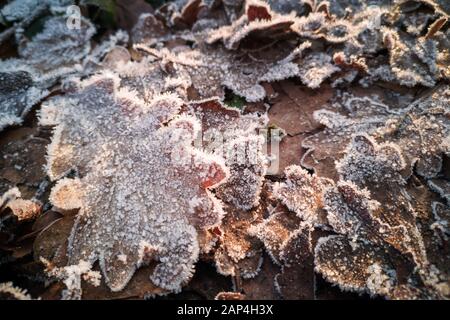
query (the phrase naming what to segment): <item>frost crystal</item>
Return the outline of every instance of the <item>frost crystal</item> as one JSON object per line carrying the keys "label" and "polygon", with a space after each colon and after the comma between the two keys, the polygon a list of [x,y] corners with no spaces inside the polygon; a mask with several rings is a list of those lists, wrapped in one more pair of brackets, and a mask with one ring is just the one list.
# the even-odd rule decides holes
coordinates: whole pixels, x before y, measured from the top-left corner
{"label": "frost crystal", "polygon": [[81,280],[84,280],[90,283],[94,286],[99,286],[101,277],[100,272],[92,270],[92,265],[84,260],[80,260],[78,264],[74,265],[70,265],[65,267],[60,268],[53,266],[50,262],[43,258],[41,258],[41,262],[46,266],[46,271],[49,276],[56,278],[62,281],[67,288],[62,292],[62,300],[77,300],[81,299],[82,293]]}
{"label": "frost crystal", "polygon": [[14,286],[12,282],[7,282],[5,283],[0,283],[0,296],[2,300],[6,299],[7,300],[11,299],[18,300],[32,300],[32,297],[26,292],[28,291]]}
{"label": "frost crystal", "polygon": [[44,72],[54,71],[61,68],[72,69],[75,65],[80,63],[82,59],[86,57],[91,49],[89,41],[96,31],[90,21],[84,18],[81,19],[81,30],[70,30],[67,26],[66,22],[67,18],[63,16],[55,16],[46,21],[43,31],[35,36],[32,41],[23,43],[19,48],[19,55],[26,60],[26,63]]}
{"label": "frost crystal", "polygon": [[286,182],[276,184],[273,191],[275,196],[292,211],[296,213],[300,219],[308,222],[311,226],[319,223],[323,223],[323,213],[321,217],[321,212],[323,208],[322,197],[324,191],[329,187],[333,185],[333,181],[326,178],[321,178],[310,174],[305,170],[298,166],[291,166],[285,169],[286,178]]}
{"label": "frost crystal", "polygon": [[429,96],[416,101],[403,113],[399,117],[395,117],[389,120],[384,128],[380,129],[379,135],[385,140],[394,142],[401,147],[404,155],[410,165],[415,165],[417,173],[422,176],[428,178],[434,177],[441,171],[442,165],[442,155],[450,153],[450,146],[444,142],[450,136],[450,91],[449,86],[444,85],[435,89],[433,93]]}
{"label": "frost crystal", "polygon": [[326,109],[315,111],[313,114],[316,120],[325,126],[324,130],[313,135],[303,140],[302,146],[308,149],[302,159],[302,165],[311,168],[320,169],[320,162],[328,158],[335,159],[340,159],[344,152],[353,135],[357,133],[364,133],[371,134],[381,127],[385,125],[386,121],[395,115],[396,111],[391,109],[386,105],[378,100],[368,96],[358,97],[347,93],[342,96],[342,100],[333,104],[335,111]]}
{"label": "frost crystal", "polygon": [[207,42],[212,43],[222,40],[227,49],[249,48],[254,49],[271,43],[277,39],[284,36],[291,31],[290,28],[294,23],[295,14],[281,15],[271,10],[270,6],[263,2],[258,0],[248,0],[246,3],[245,14],[243,15],[231,25],[222,27],[211,32],[208,37]]}
{"label": "frost crystal", "polygon": [[404,169],[406,165],[401,153],[401,149],[396,145],[392,143],[386,143],[378,145],[370,136],[363,134],[354,136],[352,143],[348,147],[345,157],[336,164],[337,172],[341,175],[342,179],[351,181],[359,185],[365,185],[397,182],[399,185],[404,184],[404,181],[399,172]]}
{"label": "frost crystal", "polygon": [[26,66],[15,60],[0,62],[0,131],[11,125],[21,124],[24,117],[35,104],[45,97],[49,93],[41,86],[39,73],[32,68]]}
{"label": "frost crystal", "polygon": [[366,291],[372,294],[380,294],[384,295],[389,292],[394,285],[396,280],[396,275],[394,268],[386,257],[384,250],[378,249],[369,244],[359,243],[355,246],[350,243],[344,236],[329,236],[320,239],[315,249],[315,267],[317,271],[324,275],[327,280],[338,284],[341,289],[362,292]]}
{"label": "frost crystal", "polygon": [[78,84],[78,91],[53,100],[41,108],[41,125],[56,125],[53,141],[48,149],[48,175],[54,180],[61,178],[70,170],[76,170],[80,178],[63,180],[55,186],[50,197],[56,207],[67,210],[80,206],[80,210],[70,236],[68,248],[68,265],[76,265],[82,260],[93,263],[98,259],[107,284],[114,292],[124,288],[137,268],[146,261],[159,260],[151,279],[157,286],[177,292],[192,275],[193,265],[198,259],[199,249],[196,230],[217,225],[222,217],[221,205],[208,189],[217,185],[227,176],[227,171],[221,159],[192,148],[192,142],[199,130],[199,125],[193,117],[175,117],[182,105],[182,100],[170,94],[156,96],[148,103],[141,101],[128,91],[118,89],[120,78],[107,72]]}
{"label": "frost crystal", "polygon": [[309,87],[313,89],[318,88],[323,81],[334,73],[340,70],[339,68],[330,63],[332,58],[328,55],[323,53],[315,53],[306,57],[302,63],[300,67],[299,76],[303,83]]}

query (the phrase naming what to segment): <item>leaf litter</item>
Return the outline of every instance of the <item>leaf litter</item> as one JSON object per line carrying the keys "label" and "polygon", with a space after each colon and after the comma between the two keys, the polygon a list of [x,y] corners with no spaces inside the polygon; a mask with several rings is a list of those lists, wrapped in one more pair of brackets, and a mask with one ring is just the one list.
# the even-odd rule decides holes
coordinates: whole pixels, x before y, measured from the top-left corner
{"label": "leaf litter", "polygon": [[[202,291],[200,283],[225,276],[233,286],[208,289],[207,297],[219,299],[317,299],[320,295],[318,286],[338,285],[340,290],[394,299],[448,299],[448,274],[450,118],[450,90],[448,84],[448,8],[439,1],[383,1],[375,7],[367,1],[222,1],[192,1],[175,1],[141,15],[134,26],[98,37],[99,30],[88,17],[81,17],[81,29],[74,32],[67,27],[64,13],[71,1],[47,1],[48,16],[42,30],[30,38],[19,28],[12,30],[18,44],[17,57],[0,61],[0,120],[1,180],[0,223],[1,265],[16,269],[41,286],[43,299],[120,298],[145,298],[183,292],[183,287]],[[37,1],[12,1],[0,9],[5,23],[17,22],[26,28],[25,17],[38,8]],[[19,299],[31,297],[8,282],[1,285],[0,294]],[[36,129],[45,139],[34,136],[21,141],[20,130]],[[194,271],[204,263],[213,264],[214,272]],[[226,104],[230,96],[241,101],[238,109]],[[14,257],[32,256],[27,267]],[[27,168],[46,165],[42,174]],[[15,152],[14,143],[25,146],[24,151]],[[273,162],[281,166],[270,171]],[[26,242],[26,251],[17,249]]]}

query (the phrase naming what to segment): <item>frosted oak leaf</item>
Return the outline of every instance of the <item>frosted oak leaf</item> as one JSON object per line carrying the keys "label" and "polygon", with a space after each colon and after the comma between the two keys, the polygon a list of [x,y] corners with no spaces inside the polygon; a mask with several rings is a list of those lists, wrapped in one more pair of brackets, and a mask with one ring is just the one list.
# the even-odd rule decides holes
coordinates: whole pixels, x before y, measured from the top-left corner
{"label": "frosted oak leaf", "polygon": [[394,116],[397,112],[377,99],[369,96],[358,97],[350,94],[343,94],[342,100],[333,104],[334,110],[330,110],[324,109],[313,112],[314,119],[325,126],[324,130],[317,133],[303,140],[302,146],[308,150],[302,158],[302,165],[308,168],[314,168],[319,173],[327,168],[322,168],[322,164],[327,158],[332,159],[340,159],[343,155],[349,142],[354,134],[363,132],[368,134],[372,134],[379,128],[384,126],[387,120]]}
{"label": "frosted oak leaf", "polygon": [[390,67],[398,82],[402,85],[412,87],[419,84],[424,86],[433,87],[440,78],[439,69],[437,65],[437,58],[439,54],[436,42],[431,39],[417,38],[406,35],[402,35],[391,29],[385,28],[383,34],[383,41],[385,45],[389,50],[390,58]]}
{"label": "frosted oak leaf", "polygon": [[202,122],[202,147],[207,151],[224,158],[227,166],[230,170],[230,178],[216,189],[219,199],[241,210],[249,210],[257,205],[267,166],[267,162],[263,151],[264,137],[257,131],[266,128],[268,121],[267,115],[254,113],[243,114],[236,109],[230,108],[224,105],[217,98],[203,101],[191,103],[183,108],[183,113],[197,117]]}
{"label": "frosted oak leaf", "polygon": [[298,230],[294,231],[284,243],[280,257],[283,264],[281,268],[281,272],[275,276],[274,280],[276,289],[284,299],[314,299],[315,286],[314,265],[314,255],[312,240],[312,229],[308,226],[301,226]]}
{"label": "frosted oak leaf", "polygon": [[42,86],[40,74],[33,68],[25,66],[17,60],[9,60],[5,61],[0,61],[0,131],[11,125],[21,124],[24,118],[31,108],[48,94],[48,91]]}
{"label": "frosted oak leaf", "polygon": [[299,166],[293,165],[285,169],[286,181],[282,183],[275,184],[273,192],[275,197],[277,198],[292,211],[296,213],[298,217],[305,221],[312,226],[316,224],[324,223],[327,220],[324,218],[322,196],[325,190],[329,187],[333,186],[333,181],[329,179],[310,174]]}
{"label": "frosted oak leaf", "polygon": [[202,147],[207,151],[224,158],[230,173],[228,180],[216,188],[216,194],[226,205],[224,209],[227,213],[222,222],[219,246],[214,255],[217,269],[221,273],[227,275],[238,275],[247,278],[255,276],[261,265],[261,247],[259,241],[250,236],[248,230],[251,225],[262,219],[262,211],[264,206],[259,205],[261,192],[267,165],[262,148],[265,139],[257,132],[267,125],[268,120],[265,114],[260,115],[255,113],[242,114],[239,110],[227,107],[216,99],[190,103],[183,107],[183,113],[194,116],[202,122]]}
{"label": "frosted oak leaf", "polygon": [[227,49],[231,50],[235,50],[239,48],[244,49],[253,49],[262,47],[272,43],[292,32],[290,27],[294,24],[295,18],[295,14],[282,15],[272,11],[269,5],[260,0],[250,0],[246,2],[245,13],[231,25],[222,27],[211,31],[208,36],[207,42],[211,44],[221,40]]}
{"label": "frosted oak leaf", "polygon": [[81,30],[70,30],[67,26],[65,16],[55,16],[46,21],[43,30],[39,33],[30,41],[26,41],[19,46],[19,53],[20,57],[27,61],[26,63],[44,72],[54,71],[61,68],[66,68],[66,70],[71,70],[85,58],[91,50],[90,39],[95,34],[96,30],[90,21],[81,17]]}
{"label": "frosted oak leaf", "polygon": [[262,247],[260,241],[252,236],[250,230],[254,224],[261,222],[263,215],[264,205],[261,205],[251,210],[241,210],[231,206],[225,206],[226,215],[222,221],[222,225],[220,228],[219,246],[214,253],[214,258],[217,271],[222,275],[238,277],[246,279],[255,277],[259,272],[263,261],[262,252]]}
{"label": "frosted oak leaf", "polygon": [[[324,201],[329,223],[336,232],[347,235],[351,239],[355,241],[359,239],[367,240],[379,246],[384,246],[389,245],[395,248],[400,252],[404,254],[411,254],[415,263],[420,267],[425,267],[428,263],[422,239],[415,224],[414,213],[408,210],[408,205],[398,205],[392,204],[392,200],[388,197],[379,200],[389,202],[385,204],[371,198],[370,192],[366,189],[360,189],[354,183],[346,181],[339,181],[335,187],[327,190],[324,195]],[[404,202],[404,199],[395,201]]]}
{"label": "frosted oak leaf", "polygon": [[365,243],[359,243],[355,246],[350,243],[348,239],[343,236],[337,235],[321,238],[315,248],[314,262],[316,271],[320,273],[329,281],[338,284],[341,289],[362,292],[368,292],[372,294],[388,295],[394,288],[397,280],[395,270],[384,250]]}
{"label": "frosted oak leaf", "polygon": [[387,122],[385,127],[380,128],[378,135],[384,140],[391,141],[400,146],[408,164],[414,166],[419,175],[428,178],[434,177],[442,170],[442,158],[444,154],[450,155],[450,145],[447,141],[450,134],[450,90],[448,85],[444,85],[434,89],[431,95],[427,96],[416,101],[401,116],[392,118]]}
{"label": "frosted oak leaf", "polygon": [[50,200],[57,207],[64,210],[80,208],[68,243],[68,265],[76,265],[82,260],[92,263],[98,260],[107,285],[115,292],[123,289],[139,266],[153,260],[160,261],[151,277],[154,284],[170,291],[178,291],[190,278],[199,253],[197,229],[212,227],[220,222],[222,215],[221,206],[208,189],[217,185],[228,175],[222,160],[193,148],[192,142],[199,129],[199,124],[191,117],[175,117],[182,105],[182,101],[174,95],[160,95],[153,98],[149,104],[141,101],[128,91],[118,90],[119,78],[109,73],[96,76],[80,83],[78,90],[43,107],[40,120],[42,125],[56,125],[53,141],[48,150],[48,174],[54,180],[60,178],[69,170],[78,171],[78,177],[74,179],[65,178],[58,181],[51,193]]}
{"label": "frosted oak leaf", "polygon": [[[370,216],[375,224],[373,226],[379,225],[379,234],[384,235],[384,240],[394,246],[401,252],[410,252],[419,266],[423,267],[428,264],[423,241],[416,224],[416,214],[405,187],[406,182],[402,175],[402,171],[406,166],[401,150],[398,146],[392,143],[385,143],[379,144],[367,135],[356,135],[350,145],[344,158],[337,162],[336,166],[341,178],[354,183],[360,187],[369,189],[373,200],[378,201],[379,205],[377,209],[373,209],[366,219]],[[364,214],[359,217],[363,219]],[[364,224],[368,226],[369,222]]]}
{"label": "frosted oak leaf", "polygon": [[336,167],[343,180],[351,181],[361,186],[371,187],[373,184],[378,185],[384,183],[403,185],[405,182],[400,173],[406,166],[400,147],[393,143],[389,143],[377,144],[375,140],[366,134],[356,134],[347,148],[347,152],[344,158],[337,162]]}
{"label": "frosted oak leaf", "polygon": [[298,65],[292,62],[303,50],[295,50],[283,58],[279,59],[266,59],[256,60],[248,55],[225,50],[222,48],[204,47],[200,49],[182,51],[174,57],[176,63],[181,66],[190,76],[193,88],[197,91],[199,98],[224,97],[224,93],[223,86],[231,90],[236,94],[243,97],[249,102],[254,102],[262,100],[266,94],[261,82],[273,82],[296,76],[299,69]]}
{"label": "frosted oak leaf", "polygon": [[251,234],[261,240],[265,248],[273,262],[280,265],[282,264],[281,257],[281,251],[283,250],[284,246],[294,231],[298,229],[301,221],[298,217],[283,206],[276,206],[273,210],[269,217],[262,222],[251,227],[250,232]]}

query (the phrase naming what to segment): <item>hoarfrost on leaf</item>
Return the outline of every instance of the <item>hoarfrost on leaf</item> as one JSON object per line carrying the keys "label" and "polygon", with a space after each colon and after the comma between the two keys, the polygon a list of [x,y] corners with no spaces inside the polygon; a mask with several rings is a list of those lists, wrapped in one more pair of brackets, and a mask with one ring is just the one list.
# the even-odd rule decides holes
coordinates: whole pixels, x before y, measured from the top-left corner
{"label": "hoarfrost on leaf", "polygon": [[384,126],[388,120],[398,112],[383,103],[376,97],[367,96],[359,97],[345,92],[339,99],[332,104],[333,109],[328,109],[318,110],[313,113],[315,120],[325,126],[324,130],[317,133],[303,140],[302,146],[308,150],[304,155],[302,159],[302,165],[308,168],[313,168],[320,171],[322,161],[328,158],[335,160],[340,159],[344,154],[348,144],[351,140],[353,135],[357,133],[363,133],[372,134],[379,128]]}
{"label": "hoarfrost on leaf", "polygon": [[275,197],[277,198],[292,211],[296,213],[298,217],[307,222],[312,226],[316,224],[324,223],[323,218],[324,215],[320,213],[323,209],[322,197],[325,190],[333,185],[333,181],[329,179],[310,174],[299,166],[290,166],[285,169],[286,181],[282,183],[276,183],[273,192]]}
{"label": "hoarfrost on leaf", "polygon": [[348,239],[343,236],[337,235],[321,238],[315,248],[315,269],[323,275],[329,281],[338,284],[341,289],[362,292],[366,291],[372,294],[378,294],[385,295],[396,285],[396,271],[387,257],[384,250],[373,246],[369,243],[360,242],[356,246],[351,244]]}
{"label": "hoarfrost on leaf", "polygon": [[2,300],[7,300],[11,299],[16,300],[32,300],[32,297],[28,294],[27,290],[22,289],[14,286],[12,282],[8,282],[4,283],[0,283],[0,296]]}
{"label": "hoarfrost on leaf", "polygon": [[328,55],[324,53],[313,53],[308,56],[302,61],[299,72],[299,76],[303,83],[309,87],[313,89],[318,88],[323,81],[328,78],[334,73],[341,69],[331,63],[332,58]]}
{"label": "hoarfrost on leaf", "polygon": [[58,69],[64,69],[71,70],[85,58],[91,50],[90,41],[91,37],[95,34],[96,30],[90,21],[85,18],[81,17],[81,28],[78,30],[72,30],[68,28],[65,16],[54,16],[45,22],[43,31],[38,34],[30,41],[24,41],[19,47],[19,54],[21,58],[26,60],[26,63],[44,72],[54,71]]}
{"label": "hoarfrost on leaf", "polygon": [[443,85],[435,88],[428,96],[418,99],[397,117],[388,120],[385,127],[381,128],[377,134],[382,140],[394,142],[402,148],[403,154],[409,165],[414,166],[419,175],[428,178],[434,177],[441,171],[443,154],[450,154],[450,146],[446,142],[450,134],[450,90],[448,85]]}
{"label": "hoarfrost on leaf", "polygon": [[99,272],[92,270],[92,266],[88,261],[80,260],[78,264],[61,267],[57,267],[47,260],[41,257],[41,262],[45,265],[48,276],[56,278],[62,281],[67,288],[62,292],[62,300],[80,300],[82,296],[82,279],[90,283],[95,286],[99,286],[100,284],[101,276]]}
{"label": "hoarfrost on leaf", "polygon": [[11,60],[7,61],[0,61],[0,131],[9,126],[23,123],[23,119],[34,105],[44,98],[48,93],[43,86],[39,72],[32,68],[22,64],[16,60]]}
{"label": "hoarfrost on leaf", "polygon": [[[176,117],[183,102],[173,94],[157,95],[148,103],[139,100],[131,91],[117,89],[121,80],[115,75],[107,72],[93,77],[78,84],[78,90],[63,97],[56,98],[41,108],[41,125],[56,125],[54,137],[48,151],[48,174],[54,180],[61,178],[70,170],[75,170],[80,178],[64,180],[55,186],[50,197],[56,207],[67,209],[81,205],[68,245],[68,265],[76,265],[82,260],[92,263],[98,260],[107,285],[114,291],[121,291],[141,264],[154,260],[160,261],[150,279],[157,285],[171,291],[178,291],[190,278],[199,253],[197,231],[219,224],[223,214],[220,203],[208,189],[216,186],[229,175],[222,159],[193,148],[192,143],[199,130],[199,125],[195,118],[184,116]],[[192,204],[193,197],[199,199]],[[128,256],[124,263],[123,255]]]}
{"label": "hoarfrost on leaf", "polygon": [[272,11],[269,5],[262,1],[256,0],[246,0],[245,13],[231,25],[222,27],[212,31],[208,34],[207,42],[211,44],[221,40],[227,49],[234,50],[239,48],[244,49],[254,49],[258,47],[263,47],[271,44],[278,39],[286,36],[286,34],[292,33],[291,28],[295,20],[295,15],[292,14],[282,15]]}

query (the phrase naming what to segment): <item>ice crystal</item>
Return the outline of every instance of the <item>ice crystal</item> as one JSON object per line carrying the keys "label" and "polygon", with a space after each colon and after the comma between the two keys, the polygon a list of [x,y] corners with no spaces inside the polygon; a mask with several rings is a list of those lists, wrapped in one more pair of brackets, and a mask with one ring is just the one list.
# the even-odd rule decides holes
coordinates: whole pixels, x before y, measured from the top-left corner
{"label": "ice crystal", "polygon": [[379,128],[384,126],[387,120],[394,116],[397,112],[386,105],[377,99],[369,96],[358,97],[351,94],[344,94],[341,101],[334,104],[335,110],[329,110],[325,109],[316,111],[313,114],[315,119],[326,127],[324,130],[313,135],[302,141],[302,147],[309,149],[302,159],[302,165],[311,168],[319,168],[320,162],[328,158],[335,159],[340,159],[344,152],[353,135],[357,133],[364,133],[371,134]]}
{"label": "ice crystal", "polygon": [[338,284],[341,289],[362,292],[366,291],[372,294],[379,294],[384,295],[390,292],[396,282],[396,275],[395,270],[385,253],[384,250],[373,247],[372,245],[361,242],[355,246],[350,243],[346,237],[337,235],[339,236],[322,237],[315,248],[315,269],[322,274],[329,281]]}
{"label": "ice crystal", "polygon": [[298,217],[312,225],[324,222],[321,213],[323,209],[322,196],[324,191],[334,183],[331,180],[326,178],[321,178],[315,175],[310,174],[299,166],[290,166],[285,169],[286,178],[285,182],[275,184],[273,192],[275,197],[277,198],[292,211],[296,213]]}
{"label": "ice crystal", "polygon": [[227,175],[227,170],[221,159],[195,149],[191,145],[199,129],[199,125],[194,118],[185,116],[174,119],[182,105],[182,100],[170,94],[156,96],[148,103],[141,101],[128,91],[117,89],[121,80],[113,74],[107,73],[81,82],[77,91],[62,98],[56,98],[42,108],[41,125],[56,125],[53,141],[48,149],[48,175],[54,180],[61,178],[70,170],[76,170],[79,178],[62,180],[54,188],[50,197],[56,207],[66,210],[81,207],[69,240],[68,253],[68,265],[76,265],[82,260],[92,263],[98,260],[107,284],[114,292],[124,288],[137,268],[146,261],[159,260],[151,279],[156,285],[169,290],[177,291],[192,276],[193,264],[197,261],[199,250],[196,228],[200,229],[213,226],[220,222],[222,215],[221,206],[208,189],[220,183]]}
{"label": "ice crystal", "polygon": [[46,266],[46,271],[49,276],[56,278],[62,281],[67,288],[62,292],[62,300],[77,300],[81,299],[82,293],[82,289],[81,285],[82,279],[90,283],[94,286],[99,286],[101,277],[100,272],[92,270],[92,266],[88,261],[80,260],[78,264],[74,265],[70,265],[65,267],[60,268],[53,265],[50,262],[43,258],[41,258],[41,262]]}
{"label": "ice crystal", "polygon": [[334,73],[340,70],[339,68],[331,63],[332,58],[328,55],[324,53],[313,53],[305,58],[300,66],[299,75],[304,84],[313,89],[318,88],[323,81],[329,77]]}
{"label": "ice crystal", "polygon": [[394,142],[402,149],[403,153],[409,164],[414,165],[416,170],[419,175],[429,178],[436,176],[441,170],[442,166],[442,156],[450,153],[450,146],[444,142],[450,134],[450,91],[448,86],[444,85],[435,89],[430,95],[419,99],[412,104],[404,113],[387,121],[386,126],[380,129],[379,135],[385,140]]}
{"label": "ice crystal", "polygon": [[27,290],[22,289],[14,286],[12,282],[8,282],[4,283],[0,283],[0,295],[2,298],[2,300],[14,299],[15,300],[32,300],[32,297],[28,294]]}
{"label": "ice crystal", "polygon": [[32,68],[26,66],[15,60],[0,61],[0,131],[11,125],[21,124],[24,118],[31,108],[48,94],[41,81],[40,74]]}
{"label": "ice crystal", "polygon": [[208,37],[207,42],[212,43],[222,40],[227,49],[250,48],[260,47],[272,42],[278,38],[284,36],[291,31],[290,28],[294,23],[294,19],[295,15],[291,14],[285,15],[281,15],[271,10],[270,6],[262,1],[256,0],[246,1],[245,15],[243,15],[231,25],[222,27],[211,32]]}
{"label": "ice crystal", "polygon": [[282,207],[276,207],[269,217],[261,223],[254,226],[250,229],[250,233],[261,240],[270,256],[275,263],[281,264],[281,251],[293,232],[299,228],[300,223],[300,219],[294,214]]}
{"label": "ice crystal", "polygon": [[71,69],[76,65],[80,63],[83,58],[87,56],[91,49],[90,40],[96,31],[95,28],[89,20],[81,17],[81,28],[78,30],[72,30],[67,27],[66,17],[62,16],[55,16],[46,21],[42,32],[33,37],[31,41],[22,43],[19,47],[19,55],[26,60],[28,64],[44,72],[53,71],[60,68],[66,68]]}

